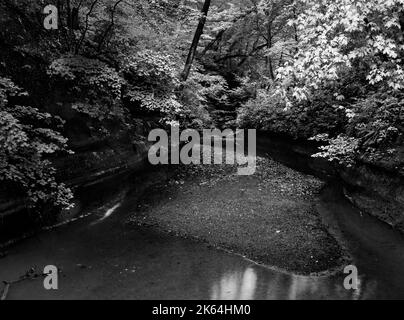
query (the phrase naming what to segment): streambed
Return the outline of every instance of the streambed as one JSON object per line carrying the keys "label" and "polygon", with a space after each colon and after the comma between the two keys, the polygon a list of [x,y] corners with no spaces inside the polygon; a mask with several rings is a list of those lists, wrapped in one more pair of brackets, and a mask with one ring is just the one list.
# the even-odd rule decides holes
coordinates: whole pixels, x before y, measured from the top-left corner
{"label": "streambed", "polygon": [[[344,273],[340,272],[321,276],[302,276],[261,265],[239,255],[214,248],[208,244],[163,233],[153,228],[134,226],[127,223],[135,207],[139,206],[141,181],[134,180],[126,188],[102,205],[89,211],[83,209],[81,213],[92,213],[71,223],[34,236],[9,247],[5,256],[0,259],[0,280],[11,281],[25,274],[29,269],[42,270],[45,265],[54,264],[60,269],[59,291],[46,291],[43,287],[42,278],[24,281],[11,286],[7,298],[12,299],[226,299],[388,299],[404,298],[404,240],[402,236],[383,223],[356,210],[342,194],[342,187],[331,181],[322,190],[318,210],[337,238],[347,249],[359,271],[360,281],[358,291],[346,291],[343,286]],[[164,173],[155,173],[155,180],[161,180]]]}

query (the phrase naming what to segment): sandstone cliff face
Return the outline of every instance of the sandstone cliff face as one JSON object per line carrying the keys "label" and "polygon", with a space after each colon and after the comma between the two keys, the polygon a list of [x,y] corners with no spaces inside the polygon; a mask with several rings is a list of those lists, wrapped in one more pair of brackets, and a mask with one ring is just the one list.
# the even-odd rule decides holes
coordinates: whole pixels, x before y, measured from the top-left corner
{"label": "sandstone cliff face", "polygon": [[[355,206],[385,222],[404,233],[404,178],[400,171],[394,168],[366,163],[362,163],[352,168],[346,168],[332,165],[323,159],[315,159],[310,156],[316,152],[316,145],[304,141],[300,141],[263,134],[259,134],[257,150],[259,155],[268,154],[275,160],[295,168],[315,175],[323,179],[332,178],[339,178],[345,185],[345,194]],[[131,172],[145,168],[148,164],[147,159],[148,144],[143,140],[134,140],[132,135],[127,132],[119,132],[108,137],[77,140],[74,147],[75,154],[55,159],[54,163],[58,170],[59,177],[70,187],[74,189],[104,184],[113,177],[125,176]],[[25,209],[24,200],[3,187],[0,191],[0,242],[10,233],[9,226],[13,225],[15,229],[29,229],[32,220]]]}
{"label": "sandstone cliff face", "polygon": [[345,186],[345,193],[348,199],[357,207],[367,213],[374,216],[390,225],[400,231],[404,233],[404,176],[400,165],[396,165],[399,161],[393,165],[393,161],[388,161],[373,163],[362,161],[355,166],[350,168],[332,165],[324,159],[312,158],[311,155],[317,152],[316,144],[302,140],[295,140],[285,137],[281,137],[266,133],[260,133],[258,139],[258,151],[262,153],[267,153],[275,159],[297,169],[305,171],[324,179],[331,178],[336,178],[341,180]]}
{"label": "sandstone cliff face", "polygon": [[[148,149],[147,142],[140,140],[134,140],[131,134],[127,132],[120,132],[101,139],[93,139],[82,141],[80,146],[75,145],[75,154],[59,157],[53,161],[55,167],[57,168],[58,180],[62,181],[74,191],[76,198],[80,197],[77,190],[85,188],[90,189],[102,185],[108,186],[114,178],[121,180],[132,173],[144,169],[148,164],[147,157]],[[7,186],[2,186],[0,193],[0,243],[19,236],[27,232],[31,232],[38,224],[38,216],[30,212],[25,205],[25,199],[8,190]],[[68,215],[69,219],[74,213]],[[77,208],[72,211],[77,213]]]}
{"label": "sandstone cliff face", "polygon": [[81,146],[80,150],[69,156],[56,159],[54,162],[58,170],[59,179],[64,181],[68,186],[72,187],[94,183],[101,180],[106,177],[135,169],[143,165],[147,158],[147,146],[145,141],[140,141],[132,140],[130,136],[125,132],[118,135],[111,136],[104,139],[96,140],[86,145]]}
{"label": "sandstone cliff face", "polygon": [[388,171],[384,168],[380,167],[371,166],[367,164],[362,164],[352,168],[341,168],[339,171],[341,177],[347,184],[357,188],[347,188],[346,193],[347,197],[359,208],[368,213],[375,216],[388,224],[404,233],[404,177],[397,172]]}

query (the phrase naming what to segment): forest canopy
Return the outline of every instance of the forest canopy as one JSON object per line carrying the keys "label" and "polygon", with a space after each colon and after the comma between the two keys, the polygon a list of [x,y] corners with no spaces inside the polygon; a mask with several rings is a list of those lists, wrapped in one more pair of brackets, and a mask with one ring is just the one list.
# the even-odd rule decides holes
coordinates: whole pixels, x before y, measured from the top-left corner
{"label": "forest canopy", "polygon": [[[134,130],[138,124],[138,118],[153,117],[159,126],[168,126],[174,121],[187,128],[234,127],[254,128],[293,137],[322,141],[321,151],[315,155],[350,167],[358,161],[388,162],[391,167],[403,168],[404,110],[403,106],[404,72],[404,0],[171,0],[58,0],[2,0],[0,4],[0,179],[12,185],[28,197],[34,206],[41,202],[64,207],[69,206],[72,193],[61,181],[57,181],[52,159],[71,151],[71,122],[78,117],[87,125],[80,130],[93,137],[109,136],[113,130]],[[50,4],[57,8],[58,22],[56,31],[44,28],[44,7]],[[75,117],[68,117],[55,106],[66,104]]]}

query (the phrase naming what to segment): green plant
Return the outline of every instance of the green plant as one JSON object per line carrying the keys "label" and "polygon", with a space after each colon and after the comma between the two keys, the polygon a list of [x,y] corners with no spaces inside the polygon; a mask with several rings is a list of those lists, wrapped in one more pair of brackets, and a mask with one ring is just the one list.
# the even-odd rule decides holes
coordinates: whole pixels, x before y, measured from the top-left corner
{"label": "green plant", "polygon": [[311,156],[317,158],[324,158],[332,162],[335,161],[345,166],[350,167],[354,165],[358,154],[359,142],[357,138],[350,137],[342,134],[337,136],[336,138],[329,138],[327,134],[321,134],[309,139],[311,140],[327,142],[328,144],[324,146],[321,146],[318,148],[322,151]]}
{"label": "green plant", "polygon": [[359,139],[361,148],[363,149],[370,148],[374,148],[386,150],[401,144],[404,132],[404,94],[400,92],[382,91],[369,94],[364,98],[360,99],[351,106],[350,109],[353,115],[347,127],[347,133]]}
{"label": "green plant", "polygon": [[56,171],[48,157],[58,152],[67,152],[67,140],[53,127],[60,128],[63,123],[60,118],[54,117],[46,113],[42,113],[37,109],[29,106],[16,104],[10,101],[28,95],[7,78],[0,77],[0,180],[13,186],[27,197],[28,205],[32,207],[48,204],[65,209],[71,205],[72,193],[63,183],[58,183],[55,178]]}
{"label": "green plant", "polygon": [[315,97],[309,101],[295,101],[292,105],[288,105],[283,97],[275,90],[258,90],[257,95],[254,99],[251,99],[238,110],[238,125],[247,128],[255,128],[266,131],[285,134],[297,138],[308,138],[318,134],[326,132],[334,135],[342,131],[346,120],[345,113],[332,103],[333,100],[328,91],[319,91]]}

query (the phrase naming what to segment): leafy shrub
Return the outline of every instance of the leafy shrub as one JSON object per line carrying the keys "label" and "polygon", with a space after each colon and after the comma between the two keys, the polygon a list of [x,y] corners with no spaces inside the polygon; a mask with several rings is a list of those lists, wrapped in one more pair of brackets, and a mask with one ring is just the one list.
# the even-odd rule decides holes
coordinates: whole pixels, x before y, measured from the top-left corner
{"label": "leafy shrub", "polygon": [[176,63],[176,61],[171,55],[151,50],[143,50],[123,60],[121,67],[122,74],[127,82],[123,97],[130,102],[132,108],[139,109],[139,111],[149,111],[160,114],[163,123],[167,123],[179,120],[183,126],[203,127],[210,122],[210,117],[205,107],[209,99],[221,99],[225,86],[225,82],[223,78],[219,76],[209,76],[203,74],[197,70],[192,73],[187,82],[181,84],[178,77],[180,73],[176,66],[183,64]]}
{"label": "leafy shrub", "polygon": [[69,99],[73,100],[73,108],[77,111],[99,120],[123,117],[124,112],[121,106],[121,100],[123,80],[115,69],[111,68],[104,63],[94,59],[90,59],[80,56],[72,56],[70,55],[59,58],[52,62],[48,70],[48,73],[51,79],[56,86],[64,88]]}
{"label": "leafy shrub", "polygon": [[164,90],[171,89],[179,84],[177,73],[175,66],[174,58],[170,55],[151,50],[142,50],[124,59],[121,68],[125,78],[133,84],[157,87],[157,89]]}
{"label": "leafy shrub", "polygon": [[195,93],[196,102],[197,101],[201,104],[205,104],[210,101],[216,104],[223,104],[227,103],[227,99],[228,87],[226,81],[222,76],[213,74],[209,74],[205,73],[203,69],[198,68],[193,72],[192,72],[186,83],[183,85],[193,90],[192,91]]}
{"label": "leafy shrub", "polygon": [[175,115],[181,112],[182,106],[175,94],[175,90],[179,84],[173,58],[169,55],[150,50],[142,50],[124,59],[121,65],[121,71],[126,83],[125,89],[123,95],[124,99],[129,101],[131,106],[140,110],[160,113],[164,117],[171,118],[175,118]]}
{"label": "leafy shrub", "polygon": [[95,94],[100,92],[107,93],[114,98],[120,97],[121,91],[122,80],[119,75],[114,69],[109,67],[104,63],[98,60],[86,58],[81,56],[72,56],[68,55],[60,58],[53,61],[49,68],[48,74],[55,80],[65,81],[71,84],[70,90],[73,92],[79,92],[83,91],[83,87],[89,90],[89,93]]}
{"label": "leafy shrub", "polygon": [[165,115],[171,114],[175,114],[181,112],[182,106],[178,101],[174,93],[166,92],[155,93],[151,90],[146,89],[141,87],[131,87],[126,93],[125,97],[130,99],[128,100],[135,103],[137,102],[140,106],[140,107],[149,111],[155,111],[161,113]]}
{"label": "leafy shrub", "polygon": [[339,107],[335,106],[331,103],[331,99],[327,93],[320,93],[311,101],[300,101],[291,106],[288,105],[282,96],[275,91],[258,90],[256,98],[251,99],[238,110],[238,125],[242,127],[255,128],[266,131],[285,134],[297,138],[308,138],[324,132],[334,134],[341,132],[346,121],[346,115]]}
{"label": "leafy shrub", "polygon": [[357,155],[359,142],[358,139],[341,134],[334,138],[329,138],[327,134],[317,135],[309,140],[322,141],[329,143],[325,146],[321,146],[318,148],[322,151],[311,156],[319,158],[324,158],[330,161],[335,161],[348,167],[351,167],[355,162]]}
{"label": "leafy shrub", "polygon": [[360,145],[362,149],[371,148],[383,149],[385,150],[401,144],[404,132],[404,94],[400,92],[390,92],[378,92],[370,94],[366,97],[359,100],[350,107],[352,113],[352,117],[347,127],[347,133],[352,136],[357,137],[360,141]]}
{"label": "leafy shrub", "polygon": [[191,73],[187,81],[182,84],[182,89],[178,94],[180,100],[184,107],[184,114],[186,114],[189,122],[188,125],[195,128],[212,127],[212,120],[207,108],[218,106],[222,107],[228,104],[228,95],[229,91],[226,80],[222,76],[213,74],[208,74],[198,65]]}
{"label": "leafy shrub", "polygon": [[65,185],[56,181],[55,176],[55,171],[50,161],[44,157],[67,150],[67,140],[51,127],[61,128],[63,122],[59,118],[53,117],[49,114],[39,112],[36,108],[14,104],[9,100],[26,95],[23,91],[10,80],[6,78],[0,77],[0,180],[10,184],[27,196],[29,206],[33,207],[48,204],[58,207],[69,207],[72,193]]}
{"label": "leafy shrub", "polygon": [[313,138],[314,140],[327,142],[327,145],[319,148],[323,151],[314,155],[316,157],[322,157],[332,161],[336,161],[342,164],[350,166],[360,157],[364,157],[372,161],[390,156],[397,152],[398,147],[403,146],[404,120],[404,111],[403,94],[399,92],[386,91],[388,92],[376,92],[370,94],[364,98],[359,99],[346,107],[340,107],[347,115],[347,120],[344,133],[339,135],[335,138],[329,138],[327,133]]}

